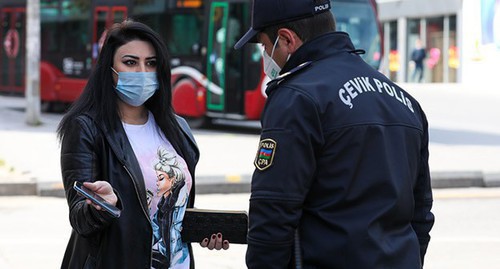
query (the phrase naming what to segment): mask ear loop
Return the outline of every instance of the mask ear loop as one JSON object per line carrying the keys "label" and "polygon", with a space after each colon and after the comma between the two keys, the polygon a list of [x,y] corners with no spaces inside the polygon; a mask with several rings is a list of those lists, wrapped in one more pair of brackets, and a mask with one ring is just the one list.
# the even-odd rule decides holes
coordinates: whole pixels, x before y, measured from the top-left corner
{"label": "mask ear loop", "polygon": [[113,72],[117,75],[119,76],[119,73],[112,67],[110,67]]}
{"label": "mask ear loop", "polygon": [[[270,58],[271,56],[271,59],[273,55],[277,44],[279,40],[279,35],[274,43],[273,48],[271,54]],[[291,55],[292,54],[288,54],[286,61],[287,63],[289,59],[290,59]]]}
{"label": "mask ear loop", "polygon": [[278,35],[274,43],[272,51],[270,57],[272,58],[277,44],[279,40],[279,36]]}
{"label": "mask ear loop", "polygon": [[[113,72],[117,75],[117,76],[119,80],[119,73],[112,67],[110,67]],[[117,85],[114,85],[115,89],[116,89]],[[114,82],[112,83],[114,84]]]}

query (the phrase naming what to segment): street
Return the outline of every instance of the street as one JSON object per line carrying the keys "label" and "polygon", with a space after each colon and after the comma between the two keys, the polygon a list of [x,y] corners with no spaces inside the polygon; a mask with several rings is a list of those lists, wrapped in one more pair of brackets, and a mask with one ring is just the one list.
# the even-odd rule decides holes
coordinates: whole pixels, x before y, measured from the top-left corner
{"label": "street", "polygon": [[[477,91],[473,88],[461,85],[421,84],[402,85],[415,96],[425,110],[429,124],[430,143],[429,147],[431,172],[444,172],[475,171],[492,174],[500,173],[500,126],[497,122],[500,114],[500,93],[492,90]],[[34,178],[40,183],[60,183],[59,158],[59,147],[55,131],[63,114],[42,113],[42,125],[36,127],[25,125],[24,97],[0,96],[0,162],[4,162],[6,166],[14,168],[15,172],[25,177]],[[206,183],[212,180],[223,182],[247,182],[254,169],[253,162],[257,148],[259,137],[258,125],[248,122],[237,126],[219,125],[209,129],[195,129],[193,132],[201,153],[197,169],[197,183]]]}
{"label": "street", "polygon": [[[500,262],[500,214],[500,188],[468,188],[466,189],[442,189],[434,190],[435,201],[433,211],[436,217],[436,223],[431,233],[432,238],[428,249],[424,269],[467,269],[471,268],[498,269]],[[44,269],[59,268],[71,229],[68,220],[68,210],[65,199],[61,198],[29,196],[16,196],[14,197],[0,197],[0,264],[0,268],[13,269],[35,268]],[[245,268],[244,259],[246,249],[245,245],[231,245],[228,251],[209,251],[194,244],[196,268],[203,269],[219,268],[236,269]],[[201,208],[247,210],[249,194],[220,194],[200,195],[196,197],[196,207]]]}
{"label": "street", "polygon": [[435,202],[433,211],[437,220],[431,232],[431,242],[428,249],[424,269],[462,269],[471,268],[490,269],[499,268],[500,260],[500,228],[500,189],[454,189],[434,190]]}

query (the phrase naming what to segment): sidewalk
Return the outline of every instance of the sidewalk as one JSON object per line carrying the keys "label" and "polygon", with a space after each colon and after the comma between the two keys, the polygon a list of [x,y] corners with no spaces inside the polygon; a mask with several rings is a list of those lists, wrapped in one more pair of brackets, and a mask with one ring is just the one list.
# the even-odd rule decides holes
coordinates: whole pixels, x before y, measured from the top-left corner
{"label": "sidewalk", "polygon": [[[483,187],[500,187],[500,126],[498,119],[500,112],[500,91],[478,91],[464,85],[444,84],[409,84],[403,86],[419,101],[426,113],[429,123],[430,143],[429,147],[432,184],[434,188]],[[0,95],[0,195],[21,195],[64,196],[60,177],[59,162],[59,147],[55,132],[62,114],[42,114],[43,125],[35,127],[26,125],[24,112],[25,102],[23,98]],[[249,193],[253,167],[252,163],[258,139],[257,134],[224,134],[201,130],[194,130],[202,155],[196,174],[197,193]],[[219,155],[221,145],[231,154]]]}

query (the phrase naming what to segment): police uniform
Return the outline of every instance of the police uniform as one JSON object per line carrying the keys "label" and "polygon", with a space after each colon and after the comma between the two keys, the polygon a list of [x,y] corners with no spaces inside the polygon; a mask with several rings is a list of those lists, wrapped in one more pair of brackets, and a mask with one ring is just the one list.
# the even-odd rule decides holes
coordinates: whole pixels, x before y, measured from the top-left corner
{"label": "police uniform", "polygon": [[302,45],[289,59],[278,78],[272,81],[266,90],[268,97],[261,121],[262,133],[254,164],[256,168],[252,181],[249,216],[248,250],[246,260],[249,268],[280,268],[294,260],[302,260],[303,268],[421,268],[430,237],[429,232],[435,219],[431,212],[432,196],[428,163],[428,123],[419,103],[406,92],[363,61],[353,46],[348,35],[342,32],[333,32],[318,37]]}

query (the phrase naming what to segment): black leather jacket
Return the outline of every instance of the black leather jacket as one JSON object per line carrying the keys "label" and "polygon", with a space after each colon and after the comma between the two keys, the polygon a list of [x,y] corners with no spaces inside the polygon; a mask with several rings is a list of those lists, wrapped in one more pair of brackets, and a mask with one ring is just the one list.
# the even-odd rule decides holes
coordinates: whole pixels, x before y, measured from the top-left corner
{"label": "black leather jacket", "polygon": [[[84,114],[76,118],[71,124],[64,136],[61,146],[61,162],[62,174],[69,210],[70,223],[73,229],[66,251],[61,268],[129,268],[133,269],[144,268],[151,269],[152,228],[146,198],[146,190],[142,174],[138,163],[124,131],[120,124],[120,131],[114,132],[96,122],[90,114]],[[85,203],[84,199],[71,188],[75,180],[85,181],[106,180],[112,185],[118,197],[118,207],[122,209],[122,213],[119,219],[115,219],[103,211],[98,211]],[[186,156],[182,156],[187,164],[193,180],[188,207],[192,207],[194,203],[194,168],[200,156],[195,141],[187,124],[182,118],[178,117],[178,121],[183,133],[181,146]],[[193,267],[193,258],[191,254],[191,263]],[[177,153],[182,154],[177,146]]]}
{"label": "black leather jacket", "polygon": [[255,163],[257,168],[253,176],[250,202],[247,264],[249,268],[284,268],[294,255],[294,234],[296,229],[300,237],[299,251],[304,268],[393,268],[416,269],[421,267],[430,237],[429,232],[435,219],[431,212],[432,196],[428,163],[428,127],[426,118],[418,102],[406,92],[363,61],[346,33],[335,32],[323,35],[307,42],[292,55],[282,71],[282,76],[271,82],[267,90],[268,97],[262,119],[262,131],[260,147]]}

